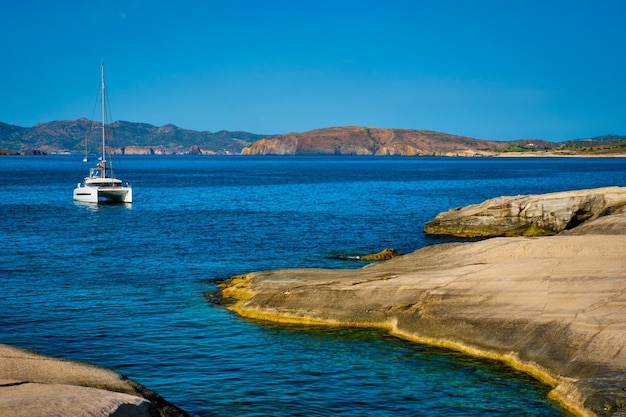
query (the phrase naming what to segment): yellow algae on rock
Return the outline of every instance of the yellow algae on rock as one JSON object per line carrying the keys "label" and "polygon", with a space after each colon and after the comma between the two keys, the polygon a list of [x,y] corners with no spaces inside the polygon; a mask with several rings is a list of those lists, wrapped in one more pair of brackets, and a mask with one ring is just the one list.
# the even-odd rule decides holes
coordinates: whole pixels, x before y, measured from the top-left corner
{"label": "yellow algae on rock", "polygon": [[401,255],[393,248],[386,248],[379,252],[370,254],[363,255],[359,256],[360,260],[387,260]]}

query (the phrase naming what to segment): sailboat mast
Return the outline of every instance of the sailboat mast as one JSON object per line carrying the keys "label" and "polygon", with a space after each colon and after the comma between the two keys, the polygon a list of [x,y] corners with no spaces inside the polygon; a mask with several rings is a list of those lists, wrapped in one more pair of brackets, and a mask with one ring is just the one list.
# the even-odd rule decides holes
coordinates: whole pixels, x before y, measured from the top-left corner
{"label": "sailboat mast", "polygon": [[101,95],[101,104],[102,110],[101,108],[102,116],[102,161],[105,162],[105,166],[106,166],[105,143],[105,93],[104,70],[104,62],[101,65],[101,90],[102,88]]}

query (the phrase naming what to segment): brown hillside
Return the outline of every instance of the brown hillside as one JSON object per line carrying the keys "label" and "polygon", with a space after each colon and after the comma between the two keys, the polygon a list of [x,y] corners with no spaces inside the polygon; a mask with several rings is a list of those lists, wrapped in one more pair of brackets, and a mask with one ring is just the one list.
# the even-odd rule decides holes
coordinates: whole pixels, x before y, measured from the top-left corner
{"label": "brown hillside", "polygon": [[341,155],[404,155],[408,156],[429,155],[469,155],[478,153],[501,146],[500,142],[481,140],[431,131],[400,129],[356,127],[332,127],[300,133],[291,133],[263,139],[255,142],[242,150],[242,154],[257,155],[303,155],[310,154]]}

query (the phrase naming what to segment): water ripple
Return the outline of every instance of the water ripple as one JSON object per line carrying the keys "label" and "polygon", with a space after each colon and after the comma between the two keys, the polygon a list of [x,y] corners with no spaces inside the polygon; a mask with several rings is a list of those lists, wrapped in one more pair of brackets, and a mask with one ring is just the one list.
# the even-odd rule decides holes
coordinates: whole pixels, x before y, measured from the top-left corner
{"label": "water ripple", "polygon": [[220,307],[206,302],[203,293],[216,290],[214,280],[249,271],[294,267],[358,268],[359,262],[347,262],[331,254],[374,252],[389,246],[405,253],[439,240],[425,236],[420,226],[439,212],[495,196],[625,184],[625,160],[521,160],[410,158],[307,158],[133,157],[124,159],[125,175],[136,185],[136,199],[132,206],[97,206],[72,203],[71,188],[84,174],[84,165],[68,156],[0,158],[0,213],[4,226],[0,231],[0,279],[3,287],[0,308],[0,340],[51,355],[72,358],[110,367],[142,383],[195,416],[259,416],[332,415],[394,416],[489,415],[556,416],[564,413],[544,397],[548,389],[531,379],[493,362],[475,360],[448,351],[426,348],[391,338],[379,332],[276,326],[243,320]]}

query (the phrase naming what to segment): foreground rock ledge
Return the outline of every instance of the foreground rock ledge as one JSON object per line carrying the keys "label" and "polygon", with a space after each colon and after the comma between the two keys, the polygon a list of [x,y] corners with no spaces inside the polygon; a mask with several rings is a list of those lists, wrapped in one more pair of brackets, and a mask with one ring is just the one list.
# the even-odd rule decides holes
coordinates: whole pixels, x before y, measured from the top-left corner
{"label": "foreground rock ledge", "polygon": [[111,370],[93,365],[43,356],[31,351],[7,345],[0,344],[0,417],[96,416],[135,417],[184,417],[188,414],[169,403],[157,394]]}
{"label": "foreground rock ledge", "polygon": [[[602,217],[602,230],[610,230],[612,234],[593,234],[593,224],[587,224],[583,233],[536,238],[520,237],[496,238],[479,242],[435,245],[415,252],[357,270],[294,269],[252,273],[236,277],[225,284],[221,296],[234,299],[229,308],[243,316],[279,322],[387,328],[392,334],[418,342],[460,350],[473,355],[499,359],[538,378],[552,387],[550,396],[577,415],[618,416],[626,412],[626,236],[623,232],[626,219],[624,214]],[[612,217],[619,226],[606,228]]]}

